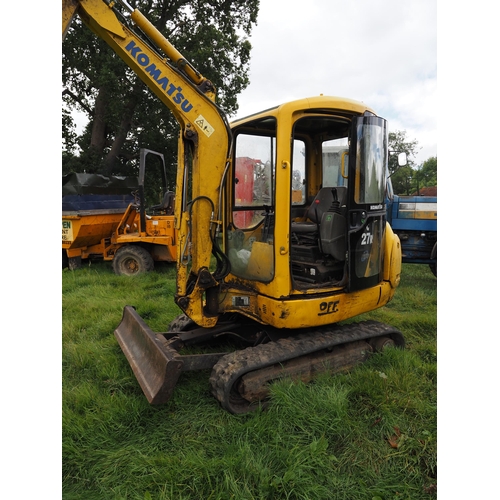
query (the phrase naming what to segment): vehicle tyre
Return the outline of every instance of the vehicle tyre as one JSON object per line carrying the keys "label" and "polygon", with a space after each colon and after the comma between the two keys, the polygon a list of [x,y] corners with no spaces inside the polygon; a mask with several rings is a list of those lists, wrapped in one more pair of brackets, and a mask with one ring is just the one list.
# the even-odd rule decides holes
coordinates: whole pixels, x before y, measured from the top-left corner
{"label": "vehicle tyre", "polygon": [[437,242],[436,242],[431,253],[431,259],[436,259],[436,263],[434,264],[429,264],[431,271],[437,279]]}
{"label": "vehicle tyre", "polygon": [[81,256],[76,256],[78,257],[69,257],[68,260],[68,266],[69,270],[73,271],[77,269],[81,268]]}
{"label": "vehicle tyre", "polygon": [[121,275],[127,275],[129,276],[152,271],[154,268],[154,262],[150,253],[142,247],[134,245],[125,245],[117,251],[113,260],[113,269],[116,274]]}
{"label": "vehicle tyre", "polygon": [[62,252],[62,269],[64,269],[68,267],[69,263],[69,261],[66,250],[63,249]]}

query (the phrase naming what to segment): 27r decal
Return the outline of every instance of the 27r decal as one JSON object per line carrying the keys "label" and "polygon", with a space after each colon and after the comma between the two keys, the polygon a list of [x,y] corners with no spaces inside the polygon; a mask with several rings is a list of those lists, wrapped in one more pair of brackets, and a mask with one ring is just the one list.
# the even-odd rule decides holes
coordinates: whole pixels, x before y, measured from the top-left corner
{"label": "27r decal", "polygon": [[371,245],[373,242],[373,235],[368,228],[367,228],[365,232],[361,234],[361,245]]}

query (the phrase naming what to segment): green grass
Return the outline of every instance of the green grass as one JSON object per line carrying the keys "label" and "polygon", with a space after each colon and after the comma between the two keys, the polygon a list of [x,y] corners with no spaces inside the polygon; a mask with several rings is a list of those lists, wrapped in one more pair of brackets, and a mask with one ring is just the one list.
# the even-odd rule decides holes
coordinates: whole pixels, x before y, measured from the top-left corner
{"label": "green grass", "polygon": [[436,498],[437,470],[436,352],[437,304],[436,280],[426,265],[404,265],[402,281],[394,299],[386,307],[360,317],[389,323],[403,331],[407,344],[406,350],[390,350],[372,356],[365,364],[346,374],[322,377],[308,385],[283,380],[273,385],[271,404],[266,410],[243,416],[232,415],[222,410],[209,392],[208,372],[182,373],[171,401],[161,406],[149,406],[113,334],[126,304],[134,305],[154,331],[163,331],[179,311],[172,301],[175,288],[173,266],[166,266],[155,272],[131,278],[114,275],[109,264],[99,263],[73,271],[63,270],[63,449],[63,499],[196,499],[281,499],[412,500]]}

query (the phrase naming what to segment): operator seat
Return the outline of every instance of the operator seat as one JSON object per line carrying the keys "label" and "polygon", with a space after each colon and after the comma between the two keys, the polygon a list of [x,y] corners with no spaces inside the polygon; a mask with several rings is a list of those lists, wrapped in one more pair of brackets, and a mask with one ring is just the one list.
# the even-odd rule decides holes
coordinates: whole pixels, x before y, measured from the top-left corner
{"label": "operator seat", "polygon": [[291,228],[292,234],[295,234],[300,241],[301,238],[312,239],[317,238],[317,234],[323,213],[327,211],[331,206],[333,202],[332,188],[337,190],[337,198],[340,204],[340,207],[344,207],[347,193],[347,189],[344,185],[338,187],[325,187],[320,189],[306,212],[306,217],[310,220],[303,222],[292,222]]}
{"label": "operator seat", "polygon": [[172,191],[167,191],[164,196],[162,202],[158,205],[153,206],[149,209],[154,215],[157,211],[166,215],[173,215],[174,211],[175,193]]}

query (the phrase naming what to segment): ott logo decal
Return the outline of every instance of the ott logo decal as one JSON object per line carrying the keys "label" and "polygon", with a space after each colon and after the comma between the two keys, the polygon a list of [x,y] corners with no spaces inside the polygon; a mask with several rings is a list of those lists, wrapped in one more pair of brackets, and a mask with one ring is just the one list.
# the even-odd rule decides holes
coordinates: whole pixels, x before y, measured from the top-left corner
{"label": "ott logo decal", "polygon": [[337,300],[338,301],[322,302],[319,307],[320,311],[317,316],[321,316],[338,312],[338,307],[339,301]]}

